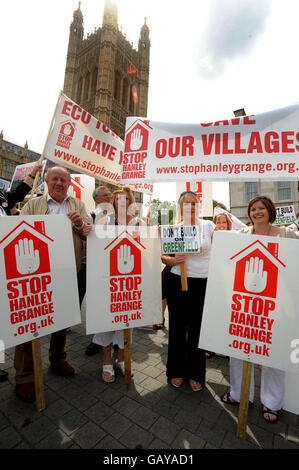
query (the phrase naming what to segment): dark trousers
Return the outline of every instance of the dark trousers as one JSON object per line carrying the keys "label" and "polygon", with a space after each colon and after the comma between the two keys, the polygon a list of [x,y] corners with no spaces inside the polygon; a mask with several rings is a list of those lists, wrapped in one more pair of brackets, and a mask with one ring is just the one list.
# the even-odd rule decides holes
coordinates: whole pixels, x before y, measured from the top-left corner
{"label": "dark trousers", "polygon": [[[20,384],[34,382],[32,347],[31,341],[15,346],[14,366],[15,368],[15,378],[16,384]],[[66,329],[64,329],[51,334],[49,353],[49,360],[51,365],[56,365],[66,361],[66,354],[65,350],[66,338]],[[77,274],[78,290],[79,288],[80,307],[86,291],[86,269],[82,275],[84,285],[82,290],[82,281],[79,275],[81,271]]]}
{"label": "dark trousers", "polygon": [[80,308],[83,301],[86,291],[86,266],[83,266],[77,274],[77,280],[78,286],[79,298]]}
{"label": "dark trousers", "polygon": [[182,291],[181,286],[181,277],[177,275],[170,273],[169,278],[167,302],[169,314],[169,340],[168,347],[167,378],[179,378],[181,377],[196,380],[205,386],[206,364],[205,351],[198,348],[198,344],[200,332],[207,279],[195,278],[188,278],[188,291]]}
{"label": "dark trousers", "polygon": [[[15,374],[15,378],[16,384],[21,384],[25,383],[34,382],[33,363],[32,349],[32,345],[31,340],[15,347],[14,365],[16,373]],[[49,356],[50,364],[53,365],[59,364],[65,361],[66,359],[65,345],[66,341],[66,329],[65,329],[52,333],[50,343]]]}

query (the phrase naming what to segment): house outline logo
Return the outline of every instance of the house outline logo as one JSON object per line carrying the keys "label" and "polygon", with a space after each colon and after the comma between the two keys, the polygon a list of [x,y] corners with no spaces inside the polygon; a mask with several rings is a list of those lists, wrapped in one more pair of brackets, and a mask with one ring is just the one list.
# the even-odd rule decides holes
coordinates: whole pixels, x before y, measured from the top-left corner
{"label": "house outline logo", "polygon": [[[260,240],[257,240],[230,258],[232,260],[236,263],[235,271],[234,284],[233,290],[239,292],[249,293],[272,298],[276,298],[277,290],[278,275],[279,269],[286,266],[278,257],[278,243],[269,243],[267,248]],[[246,278],[248,279],[249,274],[252,282],[252,290],[248,289]],[[255,283],[255,279],[261,282],[259,290]]]}
{"label": "house outline logo", "polygon": [[137,119],[126,131],[125,138],[125,152],[127,153],[139,151],[147,151],[148,149],[149,133],[152,128],[149,124],[148,120]]}
{"label": "house outline logo", "polygon": [[62,122],[60,126],[60,129],[56,145],[61,147],[64,148],[69,149],[73,138],[74,136],[76,127],[74,122],[70,120],[65,120],[67,121]]}
{"label": "house outline logo", "polygon": [[108,250],[110,258],[110,276],[137,275],[142,275],[141,254],[142,250],[147,248],[142,245],[138,239],[125,230],[106,246],[104,250]]}
{"label": "house outline logo", "polygon": [[[23,220],[0,241],[0,246],[3,252],[6,276],[6,280],[27,277],[31,275],[38,275],[50,272],[49,242],[53,244],[54,240],[44,234],[45,221],[35,221],[34,226],[33,226]],[[36,269],[34,267],[30,268],[34,256]],[[24,253],[17,252],[24,245]],[[30,251],[27,250],[29,246]]]}
{"label": "house outline logo", "polygon": [[82,200],[82,190],[84,190],[84,186],[81,184],[80,180],[80,176],[76,177],[71,177],[71,184],[70,186],[72,189],[76,199]]}

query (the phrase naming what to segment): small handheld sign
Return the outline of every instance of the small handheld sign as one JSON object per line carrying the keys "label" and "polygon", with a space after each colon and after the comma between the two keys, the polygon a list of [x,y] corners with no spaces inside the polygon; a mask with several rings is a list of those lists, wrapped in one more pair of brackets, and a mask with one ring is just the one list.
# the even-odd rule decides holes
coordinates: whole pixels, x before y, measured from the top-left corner
{"label": "small handheld sign", "polygon": [[[195,225],[191,226],[176,225],[178,226],[161,226],[161,240],[162,254],[191,254],[200,253],[200,233],[199,226]],[[180,264],[181,278],[182,291],[187,291],[188,289],[186,270],[186,263],[184,262]]]}
{"label": "small handheld sign", "polygon": [[272,225],[288,225],[295,222],[295,212],[294,205],[288,205],[290,206],[277,207],[276,210],[276,217],[275,221]]}

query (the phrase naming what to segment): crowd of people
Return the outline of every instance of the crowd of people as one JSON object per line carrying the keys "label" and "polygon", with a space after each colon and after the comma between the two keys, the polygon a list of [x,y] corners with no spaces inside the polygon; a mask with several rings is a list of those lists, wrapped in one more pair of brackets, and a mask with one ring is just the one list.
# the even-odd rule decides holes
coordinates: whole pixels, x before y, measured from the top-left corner
{"label": "crowd of people", "polygon": [[[165,266],[162,272],[161,325],[165,322],[164,315],[167,304],[168,310],[168,354],[166,372],[169,385],[179,390],[186,381],[193,392],[200,392],[205,388],[206,378],[206,358],[214,353],[198,348],[213,237],[214,230],[224,231],[232,230],[232,223],[225,213],[220,213],[211,221],[199,218],[199,202],[195,193],[191,191],[184,191],[178,199],[179,217],[177,223],[184,225],[198,225],[200,233],[200,254],[188,254],[162,255],[161,259]],[[80,307],[86,291],[86,255],[85,250],[86,240],[95,225],[114,225],[137,226],[145,225],[144,220],[128,209],[134,207],[134,197],[130,187],[122,187],[111,193],[107,187],[99,186],[92,195],[98,208],[88,215],[83,203],[67,194],[71,179],[68,170],[57,166],[49,169],[45,178],[48,188],[48,193],[41,197],[32,199],[24,205],[20,215],[63,214],[68,216],[72,224],[74,249],[78,276]],[[124,356],[124,330],[118,330],[113,332],[96,333],[86,350],[86,354],[91,355],[103,350],[103,361],[100,376],[105,383],[115,382],[115,366],[125,375]],[[250,201],[248,207],[248,216],[250,225],[239,231],[240,234],[247,234],[297,238],[298,233],[295,229],[281,228],[272,225],[276,216],[276,210],[272,201],[267,197],[261,196]],[[283,407],[285,375],[282,371],[262,366],[261,389],[262,414],[266,422],[273,423],[277,421],[279,410]],[[35,401],[33,364],[31,342],[19,345],[15,348],[16,392],[21,399],[28,402]],[[66,339],[66,329],[51,334],[49,354],[50,366],[55,373],[67,377],[74,375],[74,368],[67,362],[65,349]],[[16,203],[23,200],[30,189],[36,173],[41,170],[41,165],[37,164],[32,173],[13,193],[0,194],[0,216],[10,215]],[[240,401],[242,374],[242,360],[230,358],[230,389],[222,395],[221,400],[228,405],[237,406]],[[188,289],[181,290],[181,265],[185,263]],[[254,397],[254,377],[252,372],[250,395],[250,403]],[[112,346],[116,347],[118,359],[113,363]],[[0,371],[0,380],[5,380],[6,375],[5,371]],[[113,211],[108,210],[112,205]]]}

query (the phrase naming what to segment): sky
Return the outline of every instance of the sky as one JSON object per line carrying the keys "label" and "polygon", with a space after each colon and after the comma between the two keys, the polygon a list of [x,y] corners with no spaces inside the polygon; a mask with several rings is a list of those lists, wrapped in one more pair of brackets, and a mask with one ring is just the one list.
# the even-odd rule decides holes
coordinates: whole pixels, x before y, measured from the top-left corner
{"label": "sky", "polygon": [[[146,17],[151,41],[150,82],[148,101],[148,116],[149,120],[183,123],[207,122],[231,118],[235,109],[244,108],[247,114],[257,114],[290,105],[298,102],[299,52],[299,0],[184,0],[118,0],[118,23],[128,40],[137,48],[140,31]],[[30,150],[42,153],[43,148],[59,92],[63,86],[70,25],[79,0],[0,0],[1,22],[0,34],[1,54],[0,95],[0,131],[3,130],[4,139],[23,146],[27,140]],[[104,0],[82,0],[81,5],[84,21],[84,36],[102,25]],[[155,185],[154,197],[162,199],[175,200],[175,185],[171,183]],[[213,183],[213,198],[229,206],[228,183]]]}

